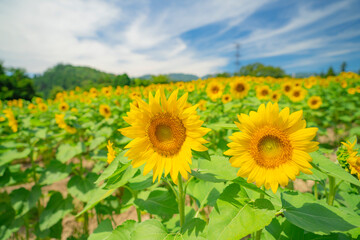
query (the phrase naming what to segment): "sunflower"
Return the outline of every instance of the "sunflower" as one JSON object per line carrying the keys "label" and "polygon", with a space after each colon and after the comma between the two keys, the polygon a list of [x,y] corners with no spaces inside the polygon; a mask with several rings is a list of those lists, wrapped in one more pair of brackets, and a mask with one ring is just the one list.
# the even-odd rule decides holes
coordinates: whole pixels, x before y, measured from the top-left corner
{"label": "sunflower", "polygon": [[109,106],[105,104],[101,104],[99,108],[99,111],[102,116],[106,118],[109,118],[111,115],[111,111]]}
{"label": "sunflower", "polygon": [[322,101],[321,97],[317,96],[313,96],[309,98],[307,102],[308,106],[312,109],[316,109],[320,108],[321,104],[322,106]]}
{"label": "sunflower", "polygon": [[41,103],[38,104],[38,108],[43,112],[47,111],[48,110],[48,106],[45,104],[41,102]]}
{"label": "sunflower", "polygon": [[350,173],[356,175],[360,181],[360,156],[358,155],[358,151],[353,149],[355,146],[357,141],[355,140],[352,144],[349,140],[347,143],[342,142],[342,144],[346,147],[348,154],[347,162],[349,165]]}
{"label": "sunflower", "polygon": [[355,88],[357,93],[360,93],[360,86],[356,86],[356,88]]}
{"label": "sunflower", "polygon": [[278,102],[280,100],[281,96],[281,92],[277,90],[278,91],[273,91],[271,94],[270,99],[274,102]]}
{"label": "sunflower", "polygon": [[356,93],[356,89],[354,88],[350,88],[346,91],[350,94],[353,95]]}
{"label": "sunflower", "polygon": [[193,92],[195,90],[195,86],[194,83],[188,83],[186,86],[187,91],[189,92]]}
{"label": "sunflower", "polygon": [[342,88],[346,88],[347,86],[348,85],[346,80],[342,80],[340,84]]}
{"label": "sunflower", "polygon": [[59,105],[59,110],[64,112],[68,110],[69,109],[69,105],[65,102],[61,102]]}
{"label": "sunflower", "polygon": [[271,94],[271,90],[269,86],[265,85],[257,87],[256,92],[256,97],[260,100],[264,100],[269,99],[269,98]]}
{"label": "sunflower", "polygon": [[111,163],[115,158],[115,153],[116,155],[115,151],[112,146],[114,144],[109,140],[108,139],[107,150],[108,148],[107,160],[108,164],[112,164]]}
{"label": "sunflower", "polygon": [[279,108],[277,103],[273,104],[270,101],[267,105],[261,104],[257,112],[252,112],[248,115],[244,114],[238,115],[239,123],[235,122],[241,132],[234,133],[230,138],[233,142],[228,144],[229,148],[224,154],[232,156],[229,161],[233,167],[240,167],[237,176],[246,177],[248,182],[255,182],[258,187],[264,184],[266,189],[271,188],[274,193],[277,191],[278,185],[287,186],[289,177],[293,181],[300,171],[309,174],[313,173],[309,169],[313,167],[308,163],[312,160],[308,153],[318,149],[318,143],[310,141],[315,137],[318,128],[305,128],[306,124],[305,120],[302,120],[302,111],[298,111],[290,115],[288,106],[279,112]]}
{"label": "sunflower", "polygon": [[214,101],[222,96],[223,90],[223,85],[218,82],[214,81],[211,81],[208,85],[206,89],[206,92],[210,99]]}
{"label": "sunflower", "polygon": [[230,94],[225,94],[222,96],[222,100],[223,104],[225,104],[231,101],[232,99]]}
{"label": "sunflower", "polygon": [[231,93],[234,97],[235,98],[241,99],[247,96],[248,92],[250,88],[249,84],[245,81],[241,79],[237,79],[230,83]]}
{"label": "sunflower", "polygon": [[28,108],[29,110],[36,109],[36,105],[32,103],[31,102],[28,106]]}
{"label": "sunflower", "polygon": [[202,111],[206,110],[206,107],[207,101],[203,100],[200,100],[198,103],[198,108]]}
{"label": "sunflower", "polygon": [[282,90],[285,95],[291,94],[289,93],[292,91],[293,87],[291,82],[288,81],[282,84]]}
{"label": "sunflower", "polygon": [[134,140],[124,147],[130,149],[124,154],[131,160],[133,167],[138,167],[145,164],[144,171],[144,176],[153,170],[153,182],[156,178],[160,179],[165,169],[165,177],[170,173],[172,180],[177,184],[179,172],[186,180],[188,177],[188,172],[191,172],[190,166],[192,155],[191,149],[198,151],[205,151],[208,149],[201,144],[208,143],[202,137],[211,130],[200,126],[204,123],[202,122],[196,111],[197,105],[185,108],[188,95],[186,92],[181,98],[177,99],[178,90],[176,90],[166,99],[163,89],[156,91],[155,98],[150,92],[149,97],[149,104],[138,98],[139,109],[130,103],[130,110],[124,120],[132,126],[118,130],[124,135]]}
{"label": "sunflower", "polygon": [[290,94],[289,97],[291,101],[296,102],[302,101],[305,97],[307,93],[308,92],[304,89],[300,88],[294,88]]}

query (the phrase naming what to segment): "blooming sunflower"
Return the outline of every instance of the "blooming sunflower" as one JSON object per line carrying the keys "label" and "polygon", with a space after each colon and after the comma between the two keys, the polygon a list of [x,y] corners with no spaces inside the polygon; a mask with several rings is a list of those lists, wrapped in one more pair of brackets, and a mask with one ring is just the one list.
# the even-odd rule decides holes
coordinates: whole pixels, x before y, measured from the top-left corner
{"label": "blooming sunflower", "polygon": [[99,111],[102,116],[106,118],[109,118],[111,115],[111,111],[109,106],[105,104],[101,104],[99,108]]}
{"label": "blooming sunflower", "polygon": [[48,106],[45,104],[41,102],[41,103],[38,104],[38,108],[43,112],[47,111],[48,110]]}
{"label": "blooming sunflower", "polygon": [[137,99],[139,107],[130,104],[130,110],[124,120],[132,126],[118,130],[124,135],[133,139],[125,148],[130,148],[124,155],[131,159],[133,167],[138,167],[145,164],[144,171],[144,176],[153,170],[153,182],[156,178],[160,179],[165,169],[165,177],[170,173],[172,180],[177,184],[177,178],[179,173],[187,180],[188,174],[191,170],[189,166],[192,162],[191,160],[192,154],[191,149],[198,151],[206,151],[207,149],[203,144],[208,142],[201,137],[211,130],[200,126],[204,123],[202,122],[196,111],[197,105],[185,108],[188,95],[186,92],[181,98],[177,99],[178,90],[176,90],[166,99],[163,89],[156,91],[155,98],[150,92],[148,104],[141,99]]}
{"label": "blooming sunflower", "polygon": [[281,96],[281,92],[277,90],[278,91],[274,91],[272,92],[270,97],[273,102],[278,102],[280,100]]}
{"label": "blooming sunflower", "polygon": [[202,111],[206,110],[206,105],[207,101],[206,101],[202,99],[202,101],[201,99],[198,103],[198,108]]}
{"label": "blooming sunflower", "polygon": [[321,97],[317,96],[313,96],[309,98],[307,102],[308,106],[312,109],[316,109],[320,108],[321,104],[322,106],[322,101]]}
{"label": "blooming sunflower", "polygon": [[112,164],[110,163],[115,159],[115,155],[116,153],[112,146],[114,144],[109,140],[108,139],[107,150],[108,148],[107,160],[108,164]]}
{"label": "blooming sunflower", "polygon": [[282,90],[286,96],[287,95],[291,93],[289,92],[291,92],[293,87],[291,82],[288,81],[282,84]]}
{"label": "blooming sunflower", "polygon": [[308,92],[304,89],[300,88],[294,88],[292,92],[290,93],[289,97],[291,101],[296,102],[302,101],[305,97],[307,93]]}
{"label": "blooming sunflower", "polygon": [[240,167],[237,176],[246,177],[248,182],[255,182],[259,188],[262,184],[267,189],[271,188],[274,193],[277,191],[278,185],[287,186],[289,177],[293,181],[300,171],[309,174],[313,173],[309,169],[313,167],[308,163],[312,160],[308,153],[317,150],[319,143],[310,141],[315,137],[318,128],[306,128],[306,122],[302,118],[302,110],[291,114],[289,112],[289,108],[284,108],[279,114],[279,108],[277,103],[273,104],[270,101],[267,105],[261,104],[257,112],[252,111],[249,115],[244,114],[238,115],[239,123],[235,122],[241,132],[234,133],[230,138],[233,142],[228,144],[229,148],[224,154],[232,156],[229,161],[233,167]]}
{"label": "blooming sunflower", "polygon": [[241,79],[237,79],[230,83],[231,94],[236,98],[241,99],[247,96],[248,92],[250,88],[249,84],[245,81]]}
{"label": "blooming sunflower", "polygon": [[256,92],[256,97],[260,100],[264,100],[268,99],[271,94],[271,90],[269,86],[265,85],[257,87]]}
{"label": "blooming sunflower", "polygon": [[208,85],[206,89],[206,92],[210,99],[214,101],[222,96],[223,90],[223,85],[218,82],[214,81],[211,81]]}
{"label": "blooming sunflower", "polygon": [[350,94],[353,95],[356,93],[356,89],[354,88],[350,88],[346,91]]}
{"label": "blooming sunflower", "polygon": [[223,104],[225,104],[231,101],[232,99],[230,94],[225,94],[222,96],[222,100]]}
{"label": "blooming sunflower", "polygon": [[61,102],[59,105],[59,110],[64,112],[68,110],[69,109],[69,105],[65,102]]}
{"label": "blooming sunflower", "polygon": [[350,173],[356,175],[360,181],[360,156],[358,156],[358,151],[353,149],[355,146],[357,141],[355,140],[352,144],[349,140],[347,143],[343,142],[342,143],[347,149],[348,155],[347,162],[349,165]]}

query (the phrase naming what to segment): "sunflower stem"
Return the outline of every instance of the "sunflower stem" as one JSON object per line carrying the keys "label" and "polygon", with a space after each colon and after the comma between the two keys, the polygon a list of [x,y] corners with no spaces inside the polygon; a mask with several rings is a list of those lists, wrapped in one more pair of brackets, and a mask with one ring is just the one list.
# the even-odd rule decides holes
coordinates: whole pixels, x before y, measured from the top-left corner
{"label": "sunflower stem", "polygon": [[[256,230],[255,236],[255,240],[260,240],[261,238],[262,229],[261,229],[257,231]],[[259,198],[260,199],[264,199],[264,192],[261,192]],[[262,186],[262,190],[265,191],[263,187]]]}
{"label": "sunflower stem", "polygon": [[179,190],[178,199],[178,206],[180,218],[180,228],[182,229],[184,224],[185,216],[185,205],[184,207],[185,200],[185,196],[183,186],[183,181],[181,175],[182,174],[178,174],[178,186]]}
{"label": "sunflower stem", "polygon": [[331,176],[329,176],[329,193],[327,201],[328,205],[332,206],[335,198],[336,189],[336,185],[335,178]]}
{"label": "sunflower stem", "polygon": [[316,181],[315,180],[314,187],[314,193],[315,199],[318,199],[318,185]]}

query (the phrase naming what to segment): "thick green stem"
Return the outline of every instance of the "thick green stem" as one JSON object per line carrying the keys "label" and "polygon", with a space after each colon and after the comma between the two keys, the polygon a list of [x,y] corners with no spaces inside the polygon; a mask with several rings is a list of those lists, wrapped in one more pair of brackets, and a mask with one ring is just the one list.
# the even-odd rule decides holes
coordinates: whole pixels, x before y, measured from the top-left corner
{"label": "thick green stem", "polygon": [[[255,240],[260,240],[261,238],[262,229],[258,230],[255,234]],[[264,194],[265,193],[261,192],[259,198],[259,199],[263,199],[264,198]],[[264,190],[263,187],[262,189]]]}
{"label": "thick green stem", "polygon": [[141,210],[138,208],[136,208],[137,216],[139,224],[142,220],[141,219]]}
{"label": "thick green stem", "polygon": [[328,200],[327,203],[331,206],[332,206],[335,198],[336,189],[336,185],[335,178],[331,176],[329,176],[329,194],[327,200]]}
{"label": "thick green stem", "polygon": [[318,199],[318,185],[316,181],[315,180],[314,187],[314,193],[315,199]]}
{"label": "thick green stem", "polygon": [[84,235],[86,236],[90,235],[88,233],[88,229],[89,221],[88,212],[85,212],[84,215],[84,226],[83,224]]}
{"label": "thick green stem", "polygon": [[180,225],[181,229],[183,228],[185,217],[185,208],[184,204],[185,202],[185,198],[182,179],[181,174],[178,174],[178,186],[179,190],[178,199],[178,206],[180,218]]}

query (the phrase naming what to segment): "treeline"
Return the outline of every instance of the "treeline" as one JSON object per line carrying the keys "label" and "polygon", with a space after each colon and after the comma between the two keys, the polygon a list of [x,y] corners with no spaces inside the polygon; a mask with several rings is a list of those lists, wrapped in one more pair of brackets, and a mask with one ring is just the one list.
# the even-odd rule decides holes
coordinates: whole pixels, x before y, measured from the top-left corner
{"label": "treeline", "polygon": [[23,99],[30,100],[36,95],[32,80],[26,73],[25,69],[17,68],[5,68],[2,62],[0,60],[0,100]]}

